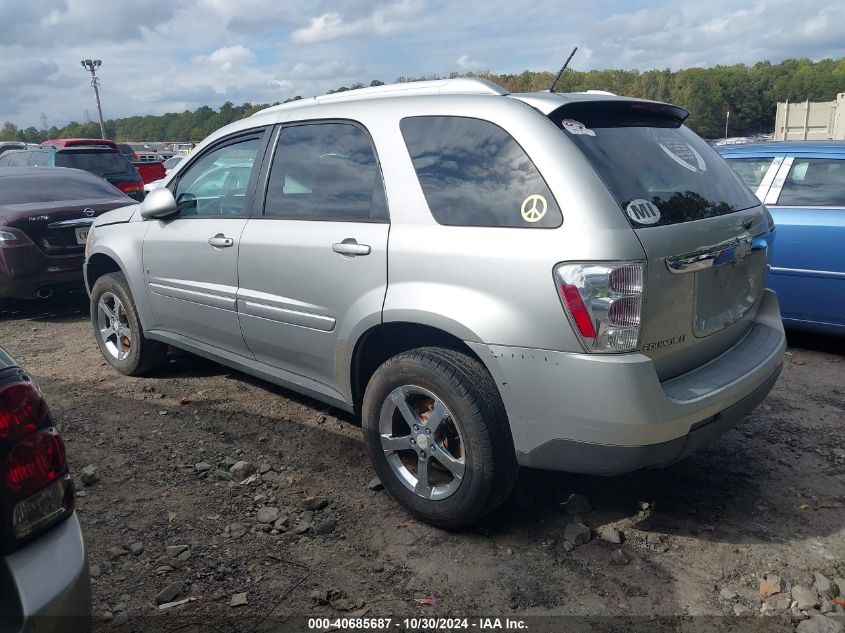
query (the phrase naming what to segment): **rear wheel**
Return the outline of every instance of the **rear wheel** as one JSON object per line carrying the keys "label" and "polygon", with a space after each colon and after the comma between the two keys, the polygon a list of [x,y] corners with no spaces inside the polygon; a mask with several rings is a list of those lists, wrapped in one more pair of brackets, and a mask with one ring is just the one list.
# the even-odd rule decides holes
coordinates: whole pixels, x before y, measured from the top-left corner
{"label": "rear wheel", "polygon": [[367,387],[363,407],[363,421],[368,451],[375,470],[386,488],[399,502],[420,519],[439,527],[460,528],[478,520],[506,499],[515,481],[518,469],[507,419],[496,385],[484,367],[475,359],[450,349],[431,347],[402,353],[384,363],[374,374]]}
{"label": "rear wheel", "polygon": [[93,286],[90,305],[92,326],[100,351],[108,362],[122,374],[135,376],[144,374],[160,366],[166,357],[167,345],[145,338],[133,299],[127,283],[122,273],[109,273],[99,278]]}

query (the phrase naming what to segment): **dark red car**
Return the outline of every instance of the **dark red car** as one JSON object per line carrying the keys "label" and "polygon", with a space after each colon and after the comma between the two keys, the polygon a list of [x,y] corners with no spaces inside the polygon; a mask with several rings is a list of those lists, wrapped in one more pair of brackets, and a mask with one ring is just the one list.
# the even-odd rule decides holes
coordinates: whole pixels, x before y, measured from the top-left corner
{"label": "dark red car", "polygon": [[110,210],[135,204],[133,200],[101,178],[83,170],[53,167],[8,167],[0,170],[0,298],[47,298],[57,289],[75,286],[82,288],[84,251],[88,230],[95,217]]}

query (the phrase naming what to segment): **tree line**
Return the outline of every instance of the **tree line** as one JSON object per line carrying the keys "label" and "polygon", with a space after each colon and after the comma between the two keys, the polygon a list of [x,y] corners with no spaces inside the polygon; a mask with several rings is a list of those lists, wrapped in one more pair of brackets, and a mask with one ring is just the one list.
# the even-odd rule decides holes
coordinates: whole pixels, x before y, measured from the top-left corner
{"label": "tree line", "polygon": [[[773,132],[776,104],[780,101],[826,101],[835,99],[838,92],[845,92],[845,58],[818,60],[792,59],[776,64],[760,62],[750,66],[743,64],[676,70],[621,70],[565,71],[555,88],[558,92],[567,92],[594,89],[606,90],[621,95],[671,102],[690,110],[689,126],[706,139],[724,136],[726,112],[730,111],[729,136],[739,136]],[[198,141],[222,126],[250,115],[272,104],[234,104],[226,101],[217,111],[207,106],[184,112],[110,119],[105,122],[107,136],[118,141]],[[34,127],[19,129],[8,120],[0,130],[0,140],[18,140],[37,143],[49,138],[100,137],[99,123],[94,122],[72,122],[62,128],[38,129]],[[491,80],[511,92],[526,92],[548,89],[554,78],[554,73],[527,70],[519,74],[471,73],[452,73],[448,77],[475,76]],[[419,77],[398,77],[398,82],[443,78],[437,75]],[[334,93],[364,87],[362,82],[328,91]],[[368,85],[375,86],[384,84],[379,80],[373,80]],[[303,98],[298,96],[285,102]]]}

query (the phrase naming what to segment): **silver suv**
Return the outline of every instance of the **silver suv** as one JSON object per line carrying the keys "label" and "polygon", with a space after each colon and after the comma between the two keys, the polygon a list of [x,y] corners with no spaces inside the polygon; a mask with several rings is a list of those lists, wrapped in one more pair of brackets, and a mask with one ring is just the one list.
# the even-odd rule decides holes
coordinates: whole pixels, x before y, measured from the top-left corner
{"label": "silver suv", "polygon": [[776,296],[763,288],[774,227],[770,215],[713,149],[682,124],[689,112],[672,105],[591,92],[510,94],[495,84],[471,78],[367,88],[272,107],[211,134],[142,204],[101,215],[89,235],[85,270],[95,337],[104,356],[120,373],[136,375],[160,365],[170,344],[361,415],[372,466],[390,493],[419,518],[442,527],[464,526],[493,509],[509,494],[519,466],[609,475],[676,462],[737,423],[768,394],[780,372],[785,343]]}

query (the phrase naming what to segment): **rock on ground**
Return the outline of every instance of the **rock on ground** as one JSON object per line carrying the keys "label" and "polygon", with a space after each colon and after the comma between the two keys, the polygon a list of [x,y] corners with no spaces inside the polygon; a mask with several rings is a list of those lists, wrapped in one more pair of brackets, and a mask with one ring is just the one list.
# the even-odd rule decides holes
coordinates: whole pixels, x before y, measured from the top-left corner
{"label": "rock on ground", "polygon": [[796,604],[797,607],[802,610],[806,610],[814,608],[819,605],[818,595],[815,589],[805,587],[800,585],[796,585],[792,589],[791,595]]}
{"label": "rock on ground", "polygon": [[302,509],[308,511],[316,511],[325,508],[328,504],[328,499],[325,497],[321,497],[312,497],[301,500],[298,505]]}
{"label": "rock on ground", "polygon": [[840,622],[822,615],[817,615],[798,624],[796,633],[841,633],[845,632],[845,626]]}
{"label": "rock on ground", "polygon": [[583,545],[589,542],[591,537],[591,529],[579,521],[576,521],[567,525],[564,532],[565,539],[576,546]]}
{"label": "rock on ground", "polygon": [[279,517],[279,510],[275,507],[264,506],[260,508],[257,513],[257,522],[263,524],[273,524]]}
{"label": "rock on ground", "polygon": [[97,471],[98,469],[96,465],[87,465],[82,469],[82,473],[80,478],[82,483],[86,486],[91,486],[99,480],[99,475]]}
{"label": "rock on ground", "polygon": [[601,532],[600,537],[604,541],[615,544],[622,544],[624,536],[622,532],[618,529],[614,527],[610,526],[606,526]]}
{"label": "rock on ground", "polygon": [[183,586],[181,582],[173,582],[168,585],[162,590],[159,593],[156,597],[156,603],[160,605],[163,604],[174,601],[183,591]]}

